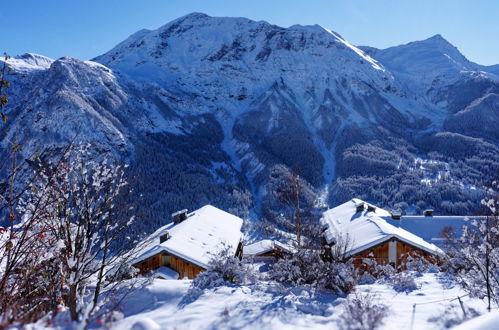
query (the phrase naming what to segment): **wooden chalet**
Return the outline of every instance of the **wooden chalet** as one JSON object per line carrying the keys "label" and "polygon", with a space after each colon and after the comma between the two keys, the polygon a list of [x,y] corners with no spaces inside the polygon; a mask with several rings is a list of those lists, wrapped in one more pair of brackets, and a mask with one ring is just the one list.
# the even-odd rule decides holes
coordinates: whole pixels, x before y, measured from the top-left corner
{"label": "wooden chalet", "polygon": [[347,255],[354,258],[355,265],[360,266],[365,258],[374,258],[380,264],[390,264],[397,268],[403,264],[405,259],[410,255],[423,257],[432,262],[444,253],[439,247],[404,229],[391,224],[386,220],[397,221],[401,220],[393,220],[392,213],[375,206],[357,199],[353,199],[337,207],[324,212],[321,221],[324,228],[324,237],[325,243],[332,248],[339,238],[347,241]]}
{"label": "wooden chalet", "polygon": [[219,250],[225,246],[232,250],[235,256],[242,257],[241,230],[243,220],[236,216],[228,213],[210,205],[207,205],[191,213],[184,210],[172,214],[173,222],[159,229],[147,239],[146,248],[140,251],[137,258],[133,262],[133,266],[139,269],[140,274],[154,272],[156,277],[181,279],[186,278],[193,279],[201,272],[207,269],[210,260]]}
{"label": "wooden chalet", "polygon": [[244,246],[243,251],[243,258],[248,259],[255,261],[275,261],[283,257],[291,255],[293,252],[293,248],[287,245],[274,240],[262,240],[252,244]]}

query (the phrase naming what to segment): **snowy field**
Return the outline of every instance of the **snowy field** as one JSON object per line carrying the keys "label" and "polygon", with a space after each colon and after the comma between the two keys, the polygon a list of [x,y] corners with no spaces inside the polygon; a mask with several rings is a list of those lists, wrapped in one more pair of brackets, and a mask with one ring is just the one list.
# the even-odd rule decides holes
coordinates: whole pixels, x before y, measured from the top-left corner
{"label": "snowy field", "polygon": [[[324,292],[314,294],[309,288],[294,288],[288,290],[264,283],[248,286],[224,286],[207,290],[197,297],[191,297],[188,293],[191,281],[185,281],[155,279],[148,286],[133,293],[122,305],[123,318],[113,325],[113,329],[341,329],[340,317],[348,297],[340,297]],[[442,329],[454,326],[463,319],[463,311],[457,299],[449,301],[465,294],[460,288],[447,281],[440,274],[426,274],[415,279],[420,289],[409,292],[397,292],[389,284],[358,285],[357,294],[374,294],[379,302],[388,306],[390,311],[381,329]],[[468,316],[486,313],[486,306],[483,301],[465,297],[461,300]],[[414,312],[413,305],[417,304]]]}

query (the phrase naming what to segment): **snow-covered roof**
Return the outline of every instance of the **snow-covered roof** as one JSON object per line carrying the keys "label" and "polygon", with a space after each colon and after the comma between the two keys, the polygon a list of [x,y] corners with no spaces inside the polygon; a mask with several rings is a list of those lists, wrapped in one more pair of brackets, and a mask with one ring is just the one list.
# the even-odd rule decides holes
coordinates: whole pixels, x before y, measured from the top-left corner
{"label": "snow-covered roof", "polygon": [[398,220],[393,219],[390,217],[383,217],[388,223],[396,227],[399,227],[408,231],[422,238],[427,241],[432,242],[438,245],[442,243],[443,241],[440,234],[445,227],[452,227],[456,236],[460,236],[462,232],[462,227],[466,224],[465,220],[468,216],[408,216],[404,215]]}
{"label": "snow-covered roof", "polygon": [[[177,224],[171,223],[160,228],[147,239],[146,247],[138,253],[139,256],[133,260],[134,264],[138,263],[162,252],[166,252],[176,256],[202,268],[206,269],[213,254],[220,250],[224,244],[234,250],[234,255],[242,236],[241,229],[244,220],[240,218],[210,205],[207,205],[199,209],[188,214],[187,219]],[[159,238],[166,233],[170,233],[170,238],[160,244]]]}
{"label": "snow-covered roof", "polygon": [[368,211],[367,208],[357,213],[357,206],[363,202],[360,199],[353,199],[343,204],[324,212],[321,221],[326,230],[324,231],[325,238],[328,243],[334,242],[339,235],[342,235],[350,241],[350,248],[346,254],[353,255],[386,241],[392,238],[396,238],[408,244],[433,254],[442,254],[442,250],[435,245],[428,242],[422,238],[402,228],[397,227],[387,222],[385,218],[390,216],[390,212],[370,204],[364,202],[366,204],[375,207],[375,211]]}
{"label": "snow-covered roof", "polygon": [[289,253],[292,253],[293,249],[292,247],[274,240],[261,240],[249,245],[243,247],[243,255],[259,255],[268,252],[277,248]]}

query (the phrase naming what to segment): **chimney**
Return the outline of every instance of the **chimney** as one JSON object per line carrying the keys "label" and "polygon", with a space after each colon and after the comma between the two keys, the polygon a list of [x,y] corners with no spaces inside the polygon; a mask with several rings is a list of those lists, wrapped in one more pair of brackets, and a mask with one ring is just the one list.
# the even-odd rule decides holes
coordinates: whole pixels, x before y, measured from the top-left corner
{"label": "chimney", "polygon": [[181,222],[187,219],[187,214],[188,210],[186,209],[185,209],[172,213],[172,217],[174,224],[180,223]]}
{"label": "chimney", "polygon": [[367,203],[367,208],[368,212],[375,212],[376,208],[375,206],[368,204]]}
{"label": "chimney", "polygon": [[356,208],[356,212],[360,212],[364,210],[365,204],[364,206],[364,202],[359,202],[355,204]]}
{"label": "chimney", "polygon": [[432,217],[433,215],[434,210],[432,209],[425,209],[423,213],[425,217]]}
{"label": "chimney", "polygon": [[391,215],[392,219],[396,220],[400,220],[401,218],[402,212],[398,210],[393,210],[391,213]]}
{"label": "chimney", "polygon": [[160,235],[160,244],[171,238],[171,236],[169,232],[168,231],[164,233],[165,234]]}

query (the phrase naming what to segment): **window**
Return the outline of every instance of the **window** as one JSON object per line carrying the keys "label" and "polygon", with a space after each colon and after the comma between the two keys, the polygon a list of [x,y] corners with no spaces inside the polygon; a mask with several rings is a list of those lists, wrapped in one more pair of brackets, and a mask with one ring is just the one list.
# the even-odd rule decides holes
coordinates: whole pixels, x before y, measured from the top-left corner
{"label": "window", "polygon": [[171,256],[167,255],[162,255],[161,260],[161,266],[164,266],[171,267]]}

